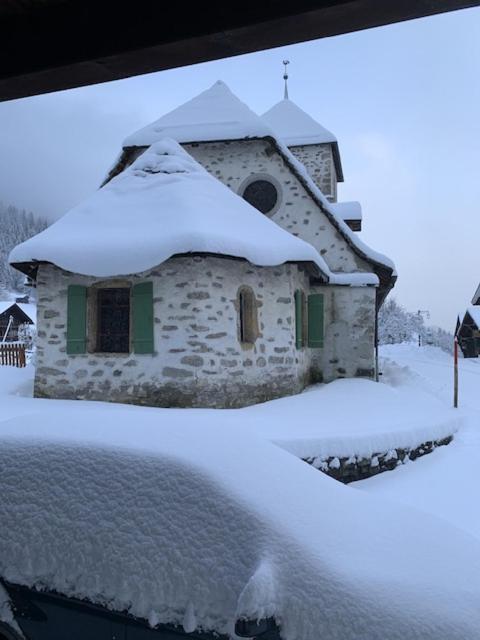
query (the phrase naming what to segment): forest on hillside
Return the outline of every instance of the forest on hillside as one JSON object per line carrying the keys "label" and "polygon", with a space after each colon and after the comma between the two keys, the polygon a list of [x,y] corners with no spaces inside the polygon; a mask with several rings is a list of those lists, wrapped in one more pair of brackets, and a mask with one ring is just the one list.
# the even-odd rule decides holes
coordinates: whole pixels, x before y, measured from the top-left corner
{"label": "forest on hillside", "polygon": [[11,250],[18,244],[24,241],[45,229],[48,225],[47,220],[23,209],[20,209],[13,205],[0,202],[0,299],[7,296],[9,292],[21,292],[25,291],[25,276],[10,267],[8,263],[8,257]]}

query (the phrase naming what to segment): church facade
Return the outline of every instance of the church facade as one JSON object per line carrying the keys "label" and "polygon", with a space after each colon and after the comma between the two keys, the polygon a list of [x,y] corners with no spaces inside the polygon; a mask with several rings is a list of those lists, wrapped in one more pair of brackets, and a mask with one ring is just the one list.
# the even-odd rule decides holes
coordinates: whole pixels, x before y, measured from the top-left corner
{"label": "church facade", "polygon": [[[353,230],[361,225],[360,207],[355,203],[337,203],[337,182],[343,178],[337,139],[287,99],[259,118],[221,83],[126,139],[119,159],[98,192],[51,227],[12,251],[11,263],[38,282],[38,344],[35,394],[44,397],[108,400],[158,406],[237,407],[301,391],[309,384],[344,377],[375,377],[376,313],[395,281],[394,264],[362,243]],[[90,252],[82,248],[81,233],[99,238]],[[116,224],[126,232],[117,237],[105,231]]]}

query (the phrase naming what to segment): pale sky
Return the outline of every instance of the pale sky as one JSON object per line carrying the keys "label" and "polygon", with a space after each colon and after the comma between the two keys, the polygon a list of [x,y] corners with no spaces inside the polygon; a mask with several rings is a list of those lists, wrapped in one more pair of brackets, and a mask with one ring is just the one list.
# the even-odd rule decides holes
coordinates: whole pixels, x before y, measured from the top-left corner
{"label": "pale sky", "polygon": [[0,104],[0,199],[56,219],[97,188],[115,159],[126,136],[194,96],[221,79],[257,113],[262,113],[283,97],[283,58],[290,59],[289,97],[338,137],[346,182],[339,187],[339,200],[361,200],[364,214],[362,240],[394,259],[400,276],[393,294],[408,310],[430,310],[432,323],[452,330],[457,313],[468,304],[480,280],[478,224],[480,136],[480,7],[400,24],[120,81]]}

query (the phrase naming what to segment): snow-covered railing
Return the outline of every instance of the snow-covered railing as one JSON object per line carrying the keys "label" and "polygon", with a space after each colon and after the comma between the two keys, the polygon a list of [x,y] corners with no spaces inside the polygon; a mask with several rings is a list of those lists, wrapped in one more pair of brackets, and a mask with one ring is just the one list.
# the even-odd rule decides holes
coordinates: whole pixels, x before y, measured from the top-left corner
{"label": "snow-covered railing", "polygon": [[26,365],[25,344],[21,343],[0,343],[0,365],[7,365],[19,367],[25,367]]}

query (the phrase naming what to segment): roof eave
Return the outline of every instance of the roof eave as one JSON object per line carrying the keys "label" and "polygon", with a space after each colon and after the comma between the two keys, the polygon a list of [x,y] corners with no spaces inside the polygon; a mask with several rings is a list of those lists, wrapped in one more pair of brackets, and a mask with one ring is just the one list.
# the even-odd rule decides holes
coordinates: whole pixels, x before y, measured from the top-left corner
{"label": "roof eave", "polygon": [[[328,284],[330,279],[328,274],[321,269],[319,265],[312,261],[298,260],[288,260],[283,263],[272,265],[257,265],[250,263],[261,268],[274,268],[284,264],[296,264],[302,266],[310,276],[322,281],[323,283]],[[36,280],[38,269],[41,264],[49,264],[63,270],[63,268],[50,261],[37,261],[33,260],[29,262],[22,262],[12,263],[9,265],[33,280]],[[243,257],[217,253],[196,251],[185,253],[177,253],[170,256],[164,261],[177,257],[194,256],[210,256],[219,257],[232,260],[236,260],[249,262],[248,259]],[[127,277],[135,274],[118,274],[107,277]],[[159,265],[154,265],[151,268],[153,269]],[[100,278],[105,276],[91,276]]]}
{"label": "roof eave", "polygon": [[333,158],[336,172],[337,182],[344,182],[344,178],[343,171],[340,154],[339,150],[339,146],[337,141],[331,143],[332,147]]}

